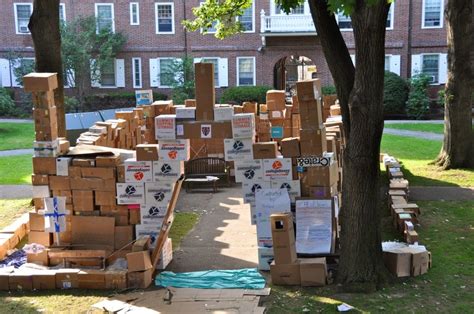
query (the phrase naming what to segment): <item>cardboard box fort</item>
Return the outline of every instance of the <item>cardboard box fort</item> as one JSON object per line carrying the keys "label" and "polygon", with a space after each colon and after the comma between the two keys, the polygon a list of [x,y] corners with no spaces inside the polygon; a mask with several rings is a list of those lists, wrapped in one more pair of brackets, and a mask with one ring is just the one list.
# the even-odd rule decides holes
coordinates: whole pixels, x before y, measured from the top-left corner
{"label": "cardboard box fort", "polygon": [[234,113],[234,111],[233,107],[227,106],[216,106],[214,109],[214,121],[231,121]]}
{"label": "cardboard box fort", "polygon": [[245,159],[250,160],[253,158],[253,139],[249,138],[245,139],[237,139],[231,138],[229,139],[224,139],[224,153],[226,161],[230,161],[245,160]]}
{"label": "cardboard box fort", "polygon": [[285,101],[286,95],[284,90],[268,90],[266,96],[266,101],[268,108],[268,110],[284,110],[285,108]]}
{"label": "cardboard box fort", "polygon": [[173,182],[164,183],[166,182],[149,182],[145,184],[145,204],[149,205],[153,205],[159,207],[167,207],[172,197],[173,190],[174,186]]}
{"label": "cardboard box fort", "polygon": [[244,202],[245,203],[255,204],[255,192],[263,189],[270,189],[271,187],[271,182],[269,181],[264,181],[251,180],[247,181],[243,181],[242,184],[242,191]]}
{"label": "cardboard box fort", "polygon": [[153,265],[152,265],[149,251],[147,250],[148,251],[132,252],[127,254],[126,256],[128,267],[128,271],[130,272],[141,271],[145,271],[153,268]]}
{"label": "cardboard box fort", "polygon": [[117,204],[121,205],[132,204],[140,204],[145,202],[145,187],[144,183],[117,183],[116,187],[117,191]]}
{"label": "cardboard box fort", "polygon": [[295,203],[296,199],[297,198],[301,196],[301,187],[300,180],[272,180],[271,183],[271,188],[274,189],[286,189],[290,197],[291,201],[291,203]]}
{"label": "cardboard box fort", "polygon": [[159,149],[157,144],[140,144],[136,146],[136,160],[139,161],[157,161],[158,159],[158,153]]}
{"label": "cardboard box fort", "polygon": [[283,157],[288,158],[297,157],[301,156],[299,139],[297,138],[285,138],[281,140],[281,150]]}

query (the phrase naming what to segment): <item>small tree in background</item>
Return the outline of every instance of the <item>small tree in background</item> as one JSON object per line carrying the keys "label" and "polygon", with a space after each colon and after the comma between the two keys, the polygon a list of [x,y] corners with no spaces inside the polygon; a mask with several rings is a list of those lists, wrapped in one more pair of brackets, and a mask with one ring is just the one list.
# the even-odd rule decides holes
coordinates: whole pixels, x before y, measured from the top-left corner
{"label": "small tree in background", "polygon": [[384,78],[384,114],[404,114],[405,112],[406,105],[408,94],[409,89],[406,81],[398,75],[392,72],[385,71]]}
{"label": "small tree in background", "polygon": [[183,104],[186,99],[193,99],[195,96],[194,64],[193,58],[188,56],[186,56],[177,59],[171,64],[170,71],[174,78],[172,85],[172,98],[175,104]]}
{"label": "small tree in background", "polygon": [[406,110],[409,116],[416,119],[420,119],[424,117],[429,111],[429,98],[427,93],[427,89],[429,85],[430,79],[426,74],[417,74],[410,79],[410,91],[408,97],[407,105]]}

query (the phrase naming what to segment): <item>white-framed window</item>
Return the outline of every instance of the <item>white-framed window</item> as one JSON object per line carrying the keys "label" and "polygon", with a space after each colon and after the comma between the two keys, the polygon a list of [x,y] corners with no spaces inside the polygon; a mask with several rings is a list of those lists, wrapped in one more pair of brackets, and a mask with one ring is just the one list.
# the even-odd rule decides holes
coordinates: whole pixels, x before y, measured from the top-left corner
{"label": "white-framed window", "polygon": [[65,5],[64,3],[60,3],[59,10],[59,16],[60,22],[64,23],[66,20],[66,14]]}
{"label": "white-framed window", "polygon": [[174,34],[175,30],[174,23],[174,3],[155,3],[156,26],[156,34]]}
{"label": "white-framed window", "polygon": [[175,64],[176,59],[174,58],[168,57],[170,58],[158,58],[158,87],[165,88],[171,88],[175,82],[174,64]]}
{"label": "white-framed window", "polygon": [[112,59],[111,61],[103,64],[100,68],[100,83],[101,87],[114,87],[116,86],[115,75],[115,67],[114,62]]}
{"label": "white-framed window", "polygon": [[228,87],[228,58],[210,57],[204,57],[200,58],[194,58],[194,63],[204,62],[205,63],[213,63],[214,65],[214,79],[215,87],[217,88],[224,87]]}
{"label": "white-framed window", "polygon": [[395,74],[400,75],[401,63],[401,56],[399,55],[387,54],[389,55],[385,55],[385,57],[384,70],[387,71],[395,73]]}
{"label": "white-framed window", "polygon": [[256,86],[256,57],[237,57],[236,62],[237,86]]}
{"label": "white-framed window", "polygon": [[142,75],[141,58],[132,58],[132,73],[133,87],[136,88],[142,88]]}
{"label": "white-framed window", "polygon": [[219,58],[202,58],[201,62],[206,63],[210,63],[214,64],[214,83],[216,87],[220,86],[219,83]]}
{"label": "white-framed window", "polygon": [[255,1],[252,1],[252,5],[248,8],[244,10],[243,15],[237,18],[240,22],[244,30],[244,32],[249,33],[254,33],[255,17],[254,11],[255,7]]}
{"label": "white-framed window", "polygon": [[[213,34],[217,32],[217,27],[218,21],[214,21],[211,23],[211,27],[210,27],[206,29],[201,28],[201,33]],[[200,2],[200,5],[201,7],[204,3],[205,2]]]}
{"label": "white-framed window", "polygon": [[390,56],[386,55],[385,54],[384,65],[384,71],[390,71]]}
{"label": "white-framed window", "polygon": [[412,71],[411,76],[413,76],[420,73],[424,73],[430,77],[430,83],[433,85],[445,84],[447,80],[447,53],[427,53],[425,54],[412,55]]}
{"label": "white-framed window", "polygon": [[393,30],[394,26],[394,10],[395,4],[393,1],[390,6],[390,7],[387,18],[386,25],[386,29],[389,30]]}
{"label": "white-framed window", "polygon": [[100,66],[96,66],[97,60],[93,59],[91,62],[91,86],[101,88],[114,88],[125,87],[125,66],[124,59],[113,59],[109,62]]}
{"label": "white-framed window", "polygon": [[[292,11],[288,14],[290,15],[299,15],[310,14],[309,8],[308,1],[305,1],[305,3],[299,5],[293,9],[290,10]],[[271,5],[270,11],[272,15],[286,15],[286,14],[282,8],[278,5],[276,5],[274,1],[270,1]]]}
{"label": "white-framed window", "polygon": [[21,79],[16,76],[15,70],[21,67],[30,68],[34,68],[35,64],[35,58],[31,57],[23,57],[23,58],[11,60],[10,63],[10,67],[11,87],[23,87],[21,83]]}
{"label": "white-framed window", "polygon": [[131,2],[130,5],[130,25],[139,25],[140,23],[139,4],[138,2]]}
{"label": "white-framed window", "polygon": [[351,18],[350,16],[346,16],[342,11],[339,11],[336,15],[336,20],[341,31],[351,31],[352,29],[352,23]]}
{"label": "white-framed window", "polygon": [[423,54],[422,57],[422,70],[421,72],[427,75],[430,79],[430,83],[433,84],[437,84],[439,81],[439,66],[440,58],[439,54]]}
{"label": "white-framed window", "polygon": [[443,28],[443,20],[444,0],[423,0],[422,9],[422,28]]}
{"label": "white-framed window", "polygon": [[114,5],[111,3],[96,3],[95,6],[95,14],[97,26],[97,33],[101,32],[103,30],[110,30],[115,33],[114,12]]}
{"label": "white-framed window", "polygon": [[14,3],[14,10],[15,20],[16,34],[30,34],[28,27],[29,20],[31,15],[33,11],[33,4],[31,3]]}

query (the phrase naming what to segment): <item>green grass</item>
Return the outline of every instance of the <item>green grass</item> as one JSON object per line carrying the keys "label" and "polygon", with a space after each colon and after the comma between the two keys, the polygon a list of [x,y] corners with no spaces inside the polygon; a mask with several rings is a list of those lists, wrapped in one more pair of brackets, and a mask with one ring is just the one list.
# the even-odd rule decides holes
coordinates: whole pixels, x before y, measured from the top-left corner
{"label": "green grass", "polygon": [[385,123],[385,128],[396,129],[415,131],[428,132],[440,134],[444,134],[444,123],[399,123],[401,124],[395,123],[393,124]]}
{"label": "green grass", "polygon": [[420,219],[421,226],[418,230],[422,243],[432,252],[433,266],[428,273],[418,277],[396,279],[395,283],[391,284],[376,292],[364,294],[352,294],[338,292],[337,287],[333,285],[321,288],[279,287],[273,286],[272,292],[265,303],[270,313],[299,313],[336,312],[336,305],[344,302],[355,307],[360,311],[376,313],[384,311],[390,313],[409,312],[407,313],[421,312],[426,313],[434,311],[445,313],[470,313],[474,304],[474,265],[471,260],[474,255],[474,200],[463,202],[418,202],[422,212]]}
{"label": "green grass", "polygon": [[34,208],[30,204],[31,199],[0,199],[0,229],[5,227],[18,218],[23,214],[32,210]]}
{"label": "green grass", "polygon": [[403,171],[405,178],[409,180],[411,186],[474,186],[474,169],[440,171],[438,167],[428,164],[436,158],[441,148],[442,143],[438,141],[434,141],[415,138],[384,134],[382,140],[381,151],[389,154],[397,158],[403,165]]}
{"label": "green grass", "polygon": [[27,184],[31,184],[32,164],[32,155],[17,155],[19,156],[0,157],[0,184],[7,185]]}
{"label": "green grass", "polygon": [[170,230],[169,236],[172,240],[173,250],[179,249],[181,243],[183,239],[193,228],[199,219],[199,215],[195,213],[182,212],[174,214],[174,220]]}
{"label": "green grass", "polygon": [[0,151],[5,150],[32,148],[33,143],[34,139],[34,127],[33,123],[0,123]]}

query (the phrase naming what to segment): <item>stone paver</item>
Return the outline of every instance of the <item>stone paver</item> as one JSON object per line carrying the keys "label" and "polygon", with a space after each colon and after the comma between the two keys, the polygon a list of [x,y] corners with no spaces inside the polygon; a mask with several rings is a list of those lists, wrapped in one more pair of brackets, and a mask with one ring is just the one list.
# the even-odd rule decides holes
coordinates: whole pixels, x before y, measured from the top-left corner
{"label": "stone paver", "polygon": [[30,185],[0,185],[0,199],[13,199],[28,198],[32,198],[33,195],[32,190],[32,186]]}
{"label": "stone paver", "polygon": [[405,130],[396,129],[392,129],[385,127],[383,132],[386,134],[397,135],[399,136],[412,137],[429,140],[442,141],[444,137],[444,135],[442,134],[438,134],[430,132],[415,131]]}
{"label": "stone paver", "polygon": [[33,149],[17,149],[15,150],[10,150],[0,151],[0,157],[15,156],[20,155],[24,155],[29,154],[33,155],[34,151]]}

